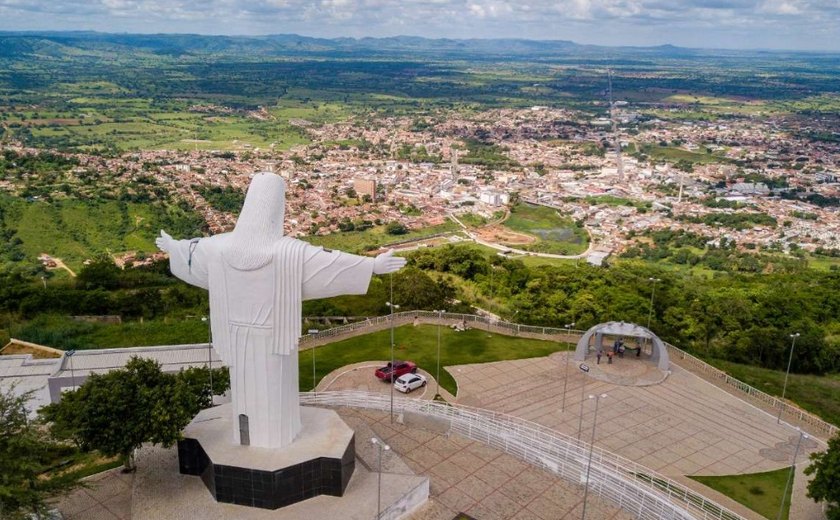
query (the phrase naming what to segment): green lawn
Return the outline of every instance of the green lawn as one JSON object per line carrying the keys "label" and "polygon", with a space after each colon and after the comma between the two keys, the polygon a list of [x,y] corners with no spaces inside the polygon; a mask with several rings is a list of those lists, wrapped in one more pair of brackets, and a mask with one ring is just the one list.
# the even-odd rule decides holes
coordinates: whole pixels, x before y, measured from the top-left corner
{"label": "green lawn", "polygon": [[[447,366],[546,356],[568,346],[546,341],[520,338],[488,333],[474,328],[460,333],[446,327],[441,327],[441,386],[454,395],[458,392],[455,380],[443,367]],[[328,373],[343,366],[368,360],[386,360],[390,358],[389,330],[355,337],[316,348],[316,377],[319,381]],[[416,362],[420,368],[434,375],[436,370],[437,326],[431,325],[406,325],[395,329],[395,358]],[[308,350],[300,352],[299,377],[301,391],[312,389],[312,353]]]}
{"label": "green lawn", "polygon": [[[794,402],[799,406],[819,416],[823,419],[835,425],[840,425],[840,374],[833,374],[822,376],[798,374],[791,374],[788,383],[786,394],[786,398]],[[715,359],[704,360],[736,378],[752,386],[769,394],[777,396],[781,395],[784,382],[785,372],[773,370]]]}
{"label": "green lawn", "polygon": [[[689,476],[694,480],[703,484],[727,496],[769,519],[775,519],[778,512],[782,496],[789,472],[789,468],[784,468],[768,472],[751,474],[718,476]],[[782,519],[787,520],[789,512],[791,492],[790,488],[787,493]]]}
{"label": "green lawn", "polygon": [[512,207],[510,217],[502,224],[511,230],[537,237],[536,243],[523,246],[516,246],[517,248],[538,252],[558,254],[580,254],[588,248],[588,236],[585,230],[574,223],[571,218],[560,216],[557,211],[551,208],[524,203]]}

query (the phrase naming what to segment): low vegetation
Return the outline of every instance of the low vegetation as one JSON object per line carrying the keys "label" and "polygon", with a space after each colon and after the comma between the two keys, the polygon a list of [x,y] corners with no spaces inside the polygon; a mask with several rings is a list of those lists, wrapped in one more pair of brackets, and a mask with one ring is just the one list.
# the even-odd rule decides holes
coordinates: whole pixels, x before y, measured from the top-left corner
{"label": "low vegetation", "polygon": [[722,476],[689,476],[693,479],[731,498],[767,518],[776,518],[784,495],[786,500],[781,519],[785,520],[789,518],[790,501],[792,486],[785,492],[785,485],[790,471],[789,468],[783,468],[778,470],[760,473]]}
{"label": "low vegetation", "polygon": [[517,248],[537,252],[567,255],[578,254],[586,250],[588,246],[588,236],[585,230],[570,218],[561,216],[557,211],[551,208],[525,203],[520,203],[511,208],[509,219],[504,221],[503,225],[509,229],[535,237],[536,241],[532,244],[516,245]]}

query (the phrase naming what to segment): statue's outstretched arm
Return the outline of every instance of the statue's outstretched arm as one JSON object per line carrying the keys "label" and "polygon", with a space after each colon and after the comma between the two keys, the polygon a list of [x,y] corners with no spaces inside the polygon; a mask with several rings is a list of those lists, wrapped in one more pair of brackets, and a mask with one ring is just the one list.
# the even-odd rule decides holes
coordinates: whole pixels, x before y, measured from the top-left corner
{"label": "statue's outstretched arm", "polygon": [[326,250],[320,247],[308,246],[305,255],[303,278],[303,299],[323,298],[341,295],[363,294],[367,292],[372,274],[385,274],[393,272],[401,268],[406,263],[404,258],[394,257],[392,252],[383,253],[375,258],[350,254],[338,251]]}
{"label": "statue's outstretched arm", "polygon": [[204,239],[196,238],[185,240],[176,240],[162,230],[155,242],[159,249],[168,253],[170,260],[170,269],[173,275],[190,284],[207,289],[209,285],[208,276],[208,269]]}

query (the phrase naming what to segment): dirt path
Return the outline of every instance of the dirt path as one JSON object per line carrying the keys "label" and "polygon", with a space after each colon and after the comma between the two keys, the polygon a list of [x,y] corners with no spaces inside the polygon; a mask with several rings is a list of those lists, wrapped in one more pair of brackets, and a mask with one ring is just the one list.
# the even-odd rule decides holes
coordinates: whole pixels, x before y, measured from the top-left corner
{"label": "dirt path", "polygon": [[75,278],[77,276],[75,272],[66,265],[60,258],[56,257],[50,257],[56,264],[53,269],[64,269],[69,273],[71,277]]}

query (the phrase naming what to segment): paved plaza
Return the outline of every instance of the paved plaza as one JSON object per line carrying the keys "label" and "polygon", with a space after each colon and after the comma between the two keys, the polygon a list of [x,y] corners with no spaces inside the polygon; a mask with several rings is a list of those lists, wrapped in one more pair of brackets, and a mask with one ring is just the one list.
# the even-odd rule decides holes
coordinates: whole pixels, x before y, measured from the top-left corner
{"label": "paved plaza", "polygon": [[77,490],[55,502],[55,506],[61,511],[64,520],[131,520],[131,495],[134,478],[134,474],[123,474],[119,468],[95,475],[85,480],[85,486]]}
{"label": "paved plaza", "polygon": [[[501,412],[536,422],[572,436],[578,436],[582,395],[608,394],[600,403],[595,444],[666,475],[722,475],[768,471],[788,465],[797,434],[790,426],[777,425],[775,418],[672,364],[673,373],[660,384],[645,386],[628,386],[613,384],[590,377],[578,369],[578,363],[570,361],[564,412],[562,411],[566,353],[560,352],[548,357],[449,367],[458,384],[458,403]],[[583,440],[590,441],[594,402],[584,397]],[[804,461],[817,444],[810,440],[800,452],[799,461]],[[615,359],[615,364],[641,363],[634,358]]]}
{"label": "paved plaza", "polygon": [[[458,513],[466,513],[479,520],[551,520],[580,518],[584,489],[499,451],[455,435],[448,436],[391,422],[387,412],[365,410],[339,409],[340,415],[356,432],[358,486],[372,486],[374,481],[370,476],[376,468],[377,457],[368,439],[375,436],[389,443],[396,457],[386,452],[383,458],[383,497],[387,499],[391,481],[404,479],[417,474],[430,478],[430,497],[426,504],[409,516],[408,520],[451,520]],[[87,489],[80,489],[58,503],[58,507],[68,520],[131,519],[133,510],[135,518],[160,518],[161,510],[155,509],[168,499],[161,494],[156,498],[141,496],[146,486],[134,490],[132,503],[132,482],[136,477],[113,470],[94,477]],[[178,475],[175,449],[144,448],[138,456],[138,466],[151,465],[163,467],[177,484],[163,494],[200,493],[209,501],[211,497],[198,478]],[[328,509],[333,497],[320,496],[288,508],[272,511],[223,504],[220,509],[230,513],[230,518],[259,518],[285,520],[300,518],[320,518],[319,513]],[[588,517],[609,520],[630,520],[631,516],[590,493],[587,505]],[[373,502],[367,500],[357,504],[360,515],[345,513],[342,518],[373,518]],[[188,511],[170,511],[166,518],[194,518],[195,508]],[[136,478],[160,478],[161,470],[157,472]]]}
{"label": "paved plaza", "polygon": [[[594,401],[584,398],[583,422],[579,421],[582,395],[607,394],[599,408],[595,444],[671,477],[753,520],[758,515],[689,479],[685,475],[719,475],[760,472],[788,466],[797,434],[791,427],[777,424],[774,417],[676,366],[664,381],[652,384],[651,371],[637,364],[645,362],[632,357],[618,358],[611,367],[593,367],[595,374],[584,375],[573,360],[568,367],[569,381],[564,380],[566,356],[562,351],[549,357],[447,367],[458,383],[458,403],[511,414],[576,437],[581,428],[583,441],[590,442]],[[340,416],[355,430],[360,474],[373,475],[375,459],[368,440],[375,435],[391,445],[397,457],[384,457],[384,479],[422,475],[430,478],[430,502],[409,517],[413,520],[450,520],[461,511],[479,520],[580,518],[582,502],[582,488],[477,442],[391,421],[388,413],[369,410],[339,409]],[[59,507],[68,519],[131,519],[132,476],[113,471],[96,477],[87,489],[81,489],[62,501]],[[317,390],[357,390],[387,394],[391,386],[374,378],[373,370],[385,362],[373,361],[343,367],[324,377]],[[791,519],[812,520],[823,518],[819,507],[805,497],[805,482],[799,465],[795,482]],[[631,517],[598,498],[589,496],[590,518],[618,519]],[[414,399],[432,399],[435,382],[429,373],[420,371],[430,379],[427,386],[408,395]],[[797,462],[802,463],[819,445],[806,439]],[[566,386],[565,409],[563,403],[564,381]],[[268,513],[259,517],[276,518]]]}
{"label": "paved plaza", "polygon": [[[460,511],[480,520],[551,520],[580,518],[583,499],[583,489],[551,474],[487,446],[455,435],[445,436],[421,429],[391,423],[388,413],[366,410],[341,409],[340,414],[357,432],[369,428],[379,437],[385,440],[414,472],[430,476],[430,501],[424,508],[411,516],[411,520],[451,520]],[[590,494],[587,507],[589,518],[607,519],[630,519],[632,516]]]}

